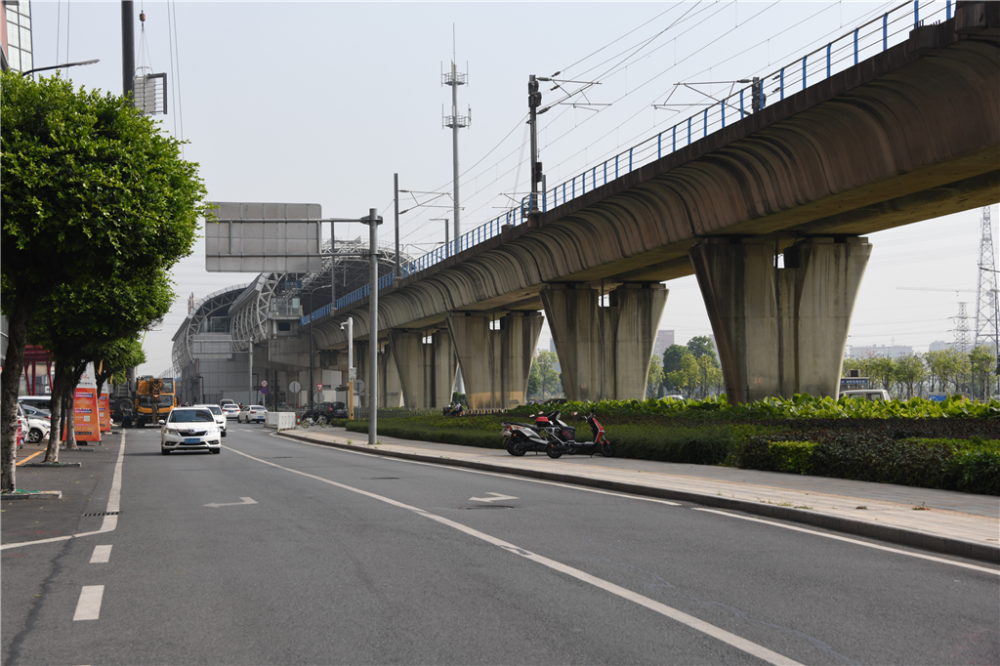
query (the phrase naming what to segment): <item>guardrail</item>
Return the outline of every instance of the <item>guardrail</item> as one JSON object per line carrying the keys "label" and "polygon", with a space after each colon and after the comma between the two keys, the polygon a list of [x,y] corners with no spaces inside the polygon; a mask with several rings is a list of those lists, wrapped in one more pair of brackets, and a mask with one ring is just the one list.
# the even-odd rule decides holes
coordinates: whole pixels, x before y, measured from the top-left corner
{"label": "guardrail", "polygon": [[[726,127],[726,123],[738,121],[753,113],[753,86],[739,90],[667,129],[555,186],[540,193],[537,203],[530,195],[522,199],[520,207],[514,208],[402,267],[402,277],[408,277],[486,240],[499,236],[504,225],[521,225],[533,209],[547,212],[641,167]],[[759,78],[763,95],[777,95],[779,100],[807,88],[809,83],[817,83],[905,40],[911,30],[936,17],[952,18],[952,1],[941,2],[913,0],[905,3],[793,62]],[[370,295],[368,285],[336,301],[338,310]],[[331,312],[328,305],[301,319],[303,324]],[[393,284],[392,274],[379,279],[380,290]]]}

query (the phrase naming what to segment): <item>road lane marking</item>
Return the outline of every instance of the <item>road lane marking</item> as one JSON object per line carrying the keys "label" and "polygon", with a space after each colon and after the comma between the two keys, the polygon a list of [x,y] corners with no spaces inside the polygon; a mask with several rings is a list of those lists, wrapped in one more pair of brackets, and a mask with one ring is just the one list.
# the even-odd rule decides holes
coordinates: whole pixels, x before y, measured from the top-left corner
{"label": "road lane marking", "polygon": [[240,497],[241,501],[234,503],[211,503],[202,506],[216,508],[226,506],[236,506],[256,504],[258,503],[250,497]]}
{"label": "road lane marking", "polygon": [[837,535],[753,517],[739,515],[720,510],[707,508],[695,508],[694,510],[748,521],[761,523],[790,530],[845,542],[866,547],[925,560],[957,566],[1000,576],[1000,570],[992,569],[985,567],[939,557],[917,553]]}
{"label": "road lane marking", "polygon": [[[95,531],[39,540],[0,545],[0,550],[34,545],[51,543],[106,533],[116,529],[118,519],[118,515],[105,515],[100,529]],[[125,446],[125,432],[122,430],[122,439],[117,460],[106,512],[118,512],[120,508],[121,480]]]}
{"label": "road lane marking", "polygon": [[463,467],[386,456],[359,450],[354,450],[328,446],[309,441],[286,437],[282,437],[279,432],[270,436],[280,437],[285,441],[290,441],[326,450],[333,450],[355,455],[416,465],[433,467],[466,473],[484,475],[515,480],[522,482],[545,485],[633,500],[681,507],[681,503],[652,497],[598,489],[585,486],[520,476],[509,473],[472,469]]}
{"label": "road lane marking", "polygon": [[45,452],[43,451],[38,451],[20,461],[16,463],[16,466],[20,466],[26,463],[32,459]]}
{"label": "road lane marking", "polygon": [[90,562],[91,564],[102,563],[108,563],[109,561],[112,548],[112,545],[97,545],[94,549]]}
{"label": "road lane marking", "polygon": [[515,545],[444,517],[390,498],[311,474],[279,465],[230,448],[233,452],[262,464],[318,481],[348,491],[359,494],[414,513],[496,546],[506,551],[534,562],[637,604],[725,643],[770,664],[792,666],[801,666],[798,662],[679,610],[577,569],[521,548]]}
{"label": "road lane marking", "polygon": [[74,621],[95,620],[99,619],[104,590],[104,585],[96,585],[94,586],[83,586],[81,592],[73,619]]}
{"label": "road lane marking", "polygon": [[493,492],[488,492],[487,494],[493,496],[486,498],[472,497],[468,500],[473,501],[491,503],[495,501],[504,500],[515,500],[519,499],[518,497],[510,496],[497,493]]}

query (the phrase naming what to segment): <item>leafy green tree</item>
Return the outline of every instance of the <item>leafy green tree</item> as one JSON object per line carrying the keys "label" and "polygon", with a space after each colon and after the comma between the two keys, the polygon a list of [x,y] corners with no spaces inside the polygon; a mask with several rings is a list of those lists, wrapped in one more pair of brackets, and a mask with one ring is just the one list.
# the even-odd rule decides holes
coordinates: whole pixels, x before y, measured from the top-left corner
{"label": "leafy green tree", "polygon": [[715,352],[714,346],[710,338],[706,336],[695,336],[688,341],[687,348],[696,359],[706,356],[710,358],[711,365],[714,367],[719,367],[719,362]]}
{"label": "leafy green tree", "polygon": [[664,351],[662,365],[664,373],[664,385],[667,390],[673,388],[677,390],[681,388],[673,384],[669,378],[670,373],[676,372],[682,370],[682,361],[685,355],[691,353],[689,349],[682,345],[673,344]]}
{"label": "leafy green tree", "polygon": [[892,358],[879,356],[874,356],[869,361],[867,371],[871,384],[880,385],[884,389],[888,391],[890,390],[895,376],[896,364]]}
{"label": "leafy green tree", "polygon": [[968,362],[967,358],[956,350],[950,348],[942,350],[926,352],[925,357],[930,373],[937,378],[941,391],[947,391],[950,383],[955,392],[959,392],[963,368]]}
{"label": "leafy green tree", "polygon": [[[52,352],[56,360],[52,389],[54,398],[70,398],[88,362],[98,363],[118,341],[135,339],[136,334],[161,319],[168,311],[175,296],[167,276],[161,269],[151,269],[100,281],[91,281],[62,285],[51,295],[44,299],[29,331],[29,339]],[[53,399],[52,434],[45,461],[57,463],[60,434],[61,400]],[[70,449],[75,445],[72,429],[72,411],[67,418],[67,444]]]}
{"label": "leafy green tree", "polygon": [[541,383],[541,374],[538,368],[538,365],[533,358],[529,373],[526,397],[531,398],[538,396],[540,391]]}
{"label": "leafy green tree", "polygon": [[0,237],[0,278],[3,296],[2,309],[9,322],[7,357],[0,400],[1,490],[8,492],[15,490],[14,448],[16,397],[28,332],[40,307],[62,287],[86,281],[101,282],[132,273],[163,272],[191,251],[199,219],[206,210],[204,185],[197,174],[197,165],[182,160],[179,141],[159,133],[155,122],[136,111],[126,98],[74,89],[71,83],[56,76],[35,81],[10,71],[0,74],[0,180],[2,184],[2,217]]}
{"label": "leafy green tree", "polygon": [[677,388],[685,397],[690,398],[694,396],[694,392],[698,389],[701,372],[700,367],[693,354],[689,352],[681,358],[680,369],[668,374],[667,378],[671,385]]}
{"label": "leafy green tree", "polygon": [[920,355],[914,354],[897,358],[894,376],[901,388],[900,392],[902,395],[904,387],[907,399],[914,397],[915,389],[923,383],[928,375],[928,372]]}
{"label": "leafy green tree", "polygon": [[561,387],[561,377],[559,372],[554,368],[558,362],[558,357],[554,352],[548,351],[539,351],[533,363],[538,368],[540,385],[539,389],[540,399],[545,400],[546,396],[559,391]]}
{"label": "leafy green tree", "polygon": [[646,392],[647,397],[655,397],[661,394],[663,386],[665,380],[665,376],[661,362],[659,357],[655,355],[651,357],[648,374]]}
{"label": "leafy green tree", "polygon": [[990,388],[994,386],[995,372],[995,355],[992,347],[981,345],[973,349],[968,356],[975,392],[974,397],[978,396],[983,400],[987,400],[991,393]]}

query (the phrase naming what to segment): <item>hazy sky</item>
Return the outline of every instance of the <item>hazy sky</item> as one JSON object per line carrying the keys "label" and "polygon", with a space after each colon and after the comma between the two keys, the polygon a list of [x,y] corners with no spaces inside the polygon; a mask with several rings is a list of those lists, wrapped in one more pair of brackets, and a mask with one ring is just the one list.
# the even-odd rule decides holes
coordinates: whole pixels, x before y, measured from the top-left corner
{"label": "hazy sky", "polygon": [[[459,114],[472,116],[471,127],[460,130],[462,227],[464,232],[491,220],[527,191],[526,82],[530,74],[601,83],[572,100],[592,105],[560,105],[540,117],[539,147],[550,187],[700,111],[705,95],[676,83],[724,82],[769,74],[891,8],[913,2],[443,3],[223,2],[144,2],[135,0],[137,66],[168,74],[168,114],[161,117],[163,131],[187,140],[184,157],[198,163],[212,201],[318,202],[328,217],[361,217],[374,207],[392,221],[393,174],[398,172],[401,189],[445,194],[437,200],[425,194],[401,202],[401,209],[420,201],[446,207],[418,207],[401,217],[403,251],[417,257],[444,240],[444,223],[431,218],[451,218],[452,141],[441,115],[450,114],[451,88],[441,83],[453,55],[470,84],[459,88]],[[869,236],[874,247],[854,316],[848,345],[909,345],[923,352],[933,340],[952,341],[961,300],[975,313],[975,292],[899,290],[903,287],[973,290],[977,287],[981,213],[979,209]],[[76,85],[122,93],[120,2],[32,1],[34,67],[98,58],[99,64],[65,70]],[[222,288],[251,281],[256,275],[206,273],[203,242],[173,272],[178,299],[161,328],[145,337],[148,361],[139,372],[159,375],[170,367],[173,336],[184,319],[189,294],[197,300]],[[676,330],[677,343],[712,332],[695,277],[667,282],[670,293],[660,328]],[[731,83],[694,86],[717,97],[731,90]],[[367,237],[367,227],[337,229],[338,238]],[[945,6],[921,0],[921,19]],[[543,106],[561,97],[543,84]],[[993,207],[994,243],[1000,234],[1000,218]],[[656,108],[667,100],[690,107]],[[548,349],[549,333],[544,330],[538,346]],[[146,13],[145,30],[140,29],[139,11]]]}

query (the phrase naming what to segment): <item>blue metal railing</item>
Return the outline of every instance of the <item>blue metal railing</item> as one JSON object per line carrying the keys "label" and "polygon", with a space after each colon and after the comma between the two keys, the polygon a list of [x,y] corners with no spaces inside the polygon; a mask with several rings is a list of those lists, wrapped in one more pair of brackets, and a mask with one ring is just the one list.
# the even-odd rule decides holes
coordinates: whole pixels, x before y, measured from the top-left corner
{"label": "blue metal railing", "polygon": [[[592,166],[572,178],[538,194],[539,199],[536,203],[530,195],[522,199],[521,205],[402,267],[402,277],[408,277],[482,242],[500,235],[503,226],[523,224],[533,208],[545,212],[585,194],[588,190],[593,190],[663,156],[664,134],[668,134],[670,153],[693,143],[695,133],[700,128],[702,138],[726,126],[727,108],[738,121],[752,114],[752,110],[745,103],[745,97],[753,95],[752,87],[744,87],[719,102],[597,165]],[[902,42],[910,31],[929,19],[944,13],[947,21],[952,18],[952,1],[946,0],[943,10],[940,3],[924,0],[925,20],[920,19],[921,0],[914,0],[913,4],[905,3],[831,42],[805,55],[801,59],[760,78],[762,91],[767,95],[777,94],[779,100],[784,100],[786,91],[806,90],[808,80],[817,83],[859,62],[860,57],[870,57],[889,48],[890,42]],[[367,285],[336,301],[338,309],[367,297],[370,289]],[[303,324],[331,312],[328,305],[301,319]],[[678,129],[686,123],[687,144],[678,146]],[[380,290],[393,284],[392,276],[388,275],[379,280]]]}

